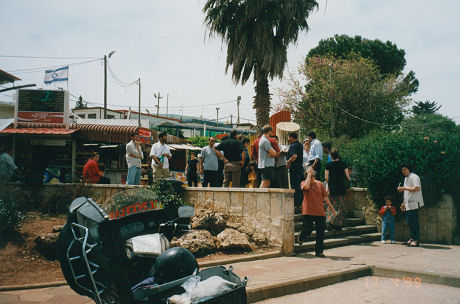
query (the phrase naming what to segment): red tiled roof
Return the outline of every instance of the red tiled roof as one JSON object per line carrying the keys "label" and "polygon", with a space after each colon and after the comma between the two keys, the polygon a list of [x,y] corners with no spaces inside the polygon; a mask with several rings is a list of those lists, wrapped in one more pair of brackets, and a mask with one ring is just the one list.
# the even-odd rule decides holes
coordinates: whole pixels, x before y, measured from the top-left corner
{"label": "red tiled roof", "polygon": [[1,131],[0,130],[0,134],[28,134],[47,135],[69,135],[79,130],[75,129],[53,128],[7,128]]}

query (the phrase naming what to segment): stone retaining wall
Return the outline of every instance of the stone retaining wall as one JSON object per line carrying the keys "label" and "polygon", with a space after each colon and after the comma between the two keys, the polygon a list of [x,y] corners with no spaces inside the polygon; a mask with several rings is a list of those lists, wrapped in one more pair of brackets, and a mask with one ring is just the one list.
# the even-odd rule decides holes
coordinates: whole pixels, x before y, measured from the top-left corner
{"label": "stone retaining wall", "polygon": [[[237,226],[243,226],[261,237],[268,239],[271,246],[280,247],[283,254],[292,254],[294,251],[294,204],[293,202],[294,190],[282,189],[260,189],[238,188],[198,188],[190,187],[185,189],[185,199],[197,208],[210,210],[221,213],[227,218],[227,222]],[[125,190],[143,186],[107,185],[88,185],[94,194],[93,198],[99,202],[105,202],[114,194]],[[82,184],[49,184],[44,186],[45,197],[47,191],[51,192],[61,188],[63,192],[77,187]]]}
{"label": "stone retaining wall", "polygon": [[292,254],[294,251],[294,204],[293,200],[294,190],[278,189],[258,189],[236,188],[192,188],[185,190],[185,198],[197,208],[210,210],[221,213],[227,218],[227,222],[233,225],[242,226],[254,232],[261,237],[268,239],[270,241],[270,245],[280,247],[283,254]]}
{"label": "stone retaining wall", "polygon": [[[457,225],[458,207],[455,203],[450,195],[443,195],[440,202],[436,206],[424,207],[419,210],[420,234],[421,242],[429,242],[452,243],[457,229]],[[381,221],[375,210],[379,209],[375,203],[373,203],[367,190],[358,188],[348,192],[345,199],[347,208],[351,209],[355,216],[365,217],[366,224],[376,224],[381,233]],[[395,228],[395,238],[399,241],[407,241],[410,237],[410,233],[406,218],[406,214],[397,209]]]}

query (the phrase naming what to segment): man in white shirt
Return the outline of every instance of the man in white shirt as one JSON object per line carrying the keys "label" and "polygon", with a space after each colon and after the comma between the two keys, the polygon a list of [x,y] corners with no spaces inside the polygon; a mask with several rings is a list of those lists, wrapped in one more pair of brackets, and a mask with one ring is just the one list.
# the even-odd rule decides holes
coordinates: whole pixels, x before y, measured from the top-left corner
{"label": "man in white shirt", "polygon": [[321,161],[323,157],[323,154],[322,145],[320,141],[316,139],[316,132],[312,131],[307,135],[310,142],[310,148],[308,156],[308,163],[310,167],[312,167],[316,174],[315,176],[316,180],[320,180],[321,165]]}
{"label": "man in white shirt", "polygon": [[127,185],[139,185],[141,178],[141,161],[143,158],[143,154],[142,150],[140,146],[140,141],[139,134],[133,133],[131,136],[131,140],[126,146],[126,160],[128,167],[127,181]]}
{"label": "man in white shirt", "polygon": [[418,247],[420,242],[420,241],[418,210],[425,205],[424,204],[422,193],[421,184],[420,178],[416,174],[412,172],[412,166],[406,163],[401,165],[401,169],[402,173],[405,177],[404,182],[404,187],[398,186],[398,192],[404,192],[404,201],[401,206],[401,210],[407,212],[407,223],[409,227],[410,231],[410,239],[407,243],[408,246],[413,247]]}
{"label": "man in white shirt", "polygon": [[151,149],[150,156],[152,158],[152,162],[153,176],[155,180],[159,178],[168,178],[170,174],[169,169],[169,161],[172,157],[169,146],[167,144],[167,134],[162,131],[159,135],[159,141],[153,145]]}

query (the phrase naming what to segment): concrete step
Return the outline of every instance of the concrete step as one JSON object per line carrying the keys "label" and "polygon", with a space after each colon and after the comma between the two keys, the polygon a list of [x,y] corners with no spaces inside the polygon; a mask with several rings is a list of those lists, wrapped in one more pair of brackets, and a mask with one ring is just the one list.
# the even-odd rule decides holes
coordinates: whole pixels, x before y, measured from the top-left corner
{"label": "concrete step", "polygon": [[[340,231],[326,231],[325,233],[325,237],[326,239],[335,238],[353,235],[364,234],[372,233],[377,232],[377,227],[374,225],[361,225],[363,226],[345,227]],[[316,238],[316,231],[314,231],[307,237],[306,241],[314,241]],[[295,232],[296,239],[299,233],[300,232]]]}
{"label": "concrete step", "polygon": [[[325,249],[329,248],[345,246],[349,245],[362,243],[375,241],[381,238],[381,233],[371,233],[365,234],[348,236],[342,237],[344,238],[325,239],[324,244]],[[307,252],[315,250],[315,241],[309,241],[311,242],[306,242],[301,245],[296,244],[294,248],[295,252]]]}
{"label": "concrete step", "polygon": [[365,225],[365,219],[363,218],[352,218],[346,217],[344,221],[344,226],[348,227],[350,226],[354,226]]}
{"label": "concrete step", "polygon": [[[365,225],[365,219],[363,218],[345,218],[344,223],[344,227],[348,227],[359,226]],[[295,231],[297,232],[301,230],[303,225],[303,223],[301,219],[296,221],[295,222]]]}

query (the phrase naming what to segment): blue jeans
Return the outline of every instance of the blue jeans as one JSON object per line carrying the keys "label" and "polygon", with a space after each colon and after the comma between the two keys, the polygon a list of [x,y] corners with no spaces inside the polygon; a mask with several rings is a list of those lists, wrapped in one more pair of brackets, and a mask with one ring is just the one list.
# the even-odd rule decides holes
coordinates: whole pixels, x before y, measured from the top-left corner
{"label": "blue jeans", "polygon": [[395,227],[395,223],[394,218],[390,219],[384,219],[382,222],[382,231],[381,240],[384,241],[387,239],[387,234],[389,229],[390,238],[391,242],[395,240],[394,235]]}
{"label": "blue jeans", "polygon": [[128,168],[127,181],[127,185],[138,185],[140,184],[141,174],[141,168],[139,168],[135,166],[132,166]]}
{"label": "blue jeans", "polygon": [[407,223],[409,227],[410,231],[410,238],[414,240],[415,241],[420,241],[419,224],[418,209],[414,209],[416,210],[408,210],[407,213]]}

